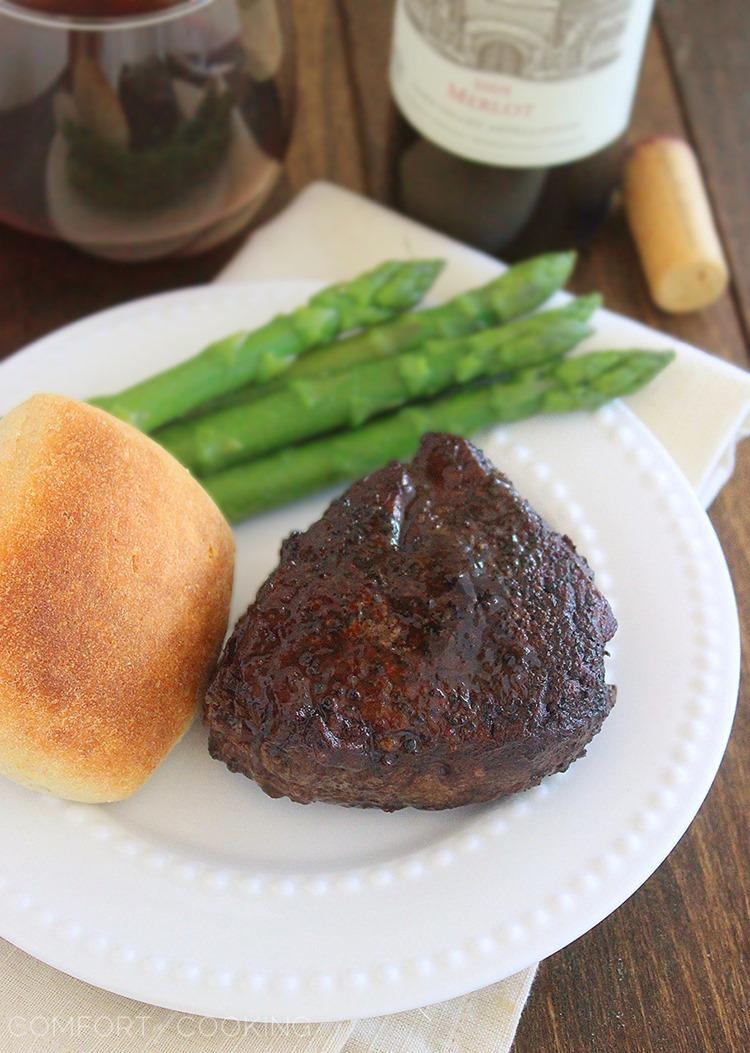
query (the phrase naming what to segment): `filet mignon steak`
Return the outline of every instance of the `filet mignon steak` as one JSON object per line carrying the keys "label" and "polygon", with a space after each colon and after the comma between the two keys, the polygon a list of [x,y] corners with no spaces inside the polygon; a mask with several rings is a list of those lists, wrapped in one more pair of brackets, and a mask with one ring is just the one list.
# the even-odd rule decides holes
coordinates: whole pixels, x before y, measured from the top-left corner
{"label": "filet mignon steak", "polygon": [[568,538],[552,531],[499,471],[468,441],[447,434],[427,435],[411,464],[393,463],[353,484],[305,533],[293,533],[282,545],[280,562],[234,630],[208,693],[205,712],[211,755],[256,780],[269,795],[306,803],[316,800],[392,810],[407,806],[438,809],[491,800],[529,788],[580,758],[614,703],[615,688],[605,683],[603,655],[617,626],[609,605],[594,585],[592,572]]}

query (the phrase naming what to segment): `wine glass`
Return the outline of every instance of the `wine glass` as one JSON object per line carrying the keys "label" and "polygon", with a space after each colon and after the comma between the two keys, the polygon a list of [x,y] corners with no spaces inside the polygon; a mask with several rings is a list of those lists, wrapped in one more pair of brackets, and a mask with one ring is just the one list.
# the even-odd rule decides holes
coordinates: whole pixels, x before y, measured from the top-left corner
{"label": "wine glass", "polygon": [[287,0],[0,0],[0,151],[5,160],[0,169],[0,219],[34,233],[61,238],[89,252],[112,259],[137,260],[202,252],[229,237],[250,221],[279,179],[291,130],[294,105],[292,34]]}

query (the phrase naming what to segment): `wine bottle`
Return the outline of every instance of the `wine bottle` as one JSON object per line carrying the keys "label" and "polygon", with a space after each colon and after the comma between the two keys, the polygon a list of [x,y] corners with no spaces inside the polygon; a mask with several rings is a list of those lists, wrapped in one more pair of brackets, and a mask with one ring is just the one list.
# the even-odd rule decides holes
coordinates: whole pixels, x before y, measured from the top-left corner
{"label": "wine bottle", "polygon": [[523,242],[526,251],[583,241],[605,212],[616,180],[654,0],[396,0],[390,79],[392,94],[410,129],[400,158],[398,195],[401,207],[415,218],[486,250],[510,255]]}

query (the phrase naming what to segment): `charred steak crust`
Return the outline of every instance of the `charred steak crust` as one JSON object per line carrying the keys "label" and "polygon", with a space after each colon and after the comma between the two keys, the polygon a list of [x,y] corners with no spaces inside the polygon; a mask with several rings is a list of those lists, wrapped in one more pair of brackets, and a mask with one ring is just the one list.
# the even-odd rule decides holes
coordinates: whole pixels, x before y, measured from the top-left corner
{"label": "charred steak crust", "polygon": [[595,587],[591,570],[568,538],[552,531],[498,470],[468,441],[448,435],[426,435],[412,464],[393,463],[354,484],[305,533],[293,533],[282,545],[280,563],[233,631],[208,694],[205,712],[211,755],[256,780],[269,795],[395,810],[407,806],[438,809],[491,800],[526,789],[580,757],[613,705],[616,690],[604,682],[603,654],[617,626],[607,601]]}

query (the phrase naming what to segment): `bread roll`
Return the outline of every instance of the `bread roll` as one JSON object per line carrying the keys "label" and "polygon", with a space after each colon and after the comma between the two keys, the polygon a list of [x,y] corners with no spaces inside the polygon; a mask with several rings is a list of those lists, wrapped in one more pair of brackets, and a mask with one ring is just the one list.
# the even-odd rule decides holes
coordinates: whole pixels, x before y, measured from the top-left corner
{"label": "bread roll", "polygon": [[59,396],[39,395],[28,400],[0,421],[0,773],[25,785],[76,801],[100,802],[124,799],[139,788],[189,726],[215,662],[226,630],[232,582],[234,547],[231,531],[215,505],[188,472],[148,437],[100,410]]}

